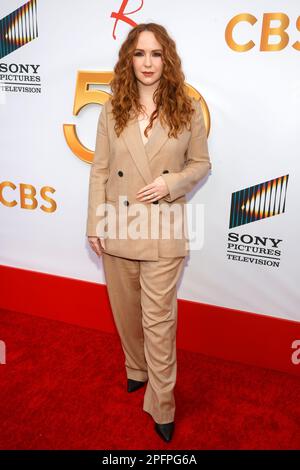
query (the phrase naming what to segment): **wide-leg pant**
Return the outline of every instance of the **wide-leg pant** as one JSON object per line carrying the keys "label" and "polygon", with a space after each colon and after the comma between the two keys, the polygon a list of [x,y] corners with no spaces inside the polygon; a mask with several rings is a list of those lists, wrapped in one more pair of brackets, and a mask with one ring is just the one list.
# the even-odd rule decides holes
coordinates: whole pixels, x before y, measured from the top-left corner
{"label": "wide-leg pant", "polygon": [[140,381],[148,380],[144,397],[143,409],[151,415],[156,422],[161,424],[174,421],[175,413],[175,405],[174,390],[177,374],[176,336],[177,324],[177,282],[183,269],[185,257],[167,258],[159,257],[158,261],[145,261],[128,259],[102,252],[103,264],[109,298],[115,322],[120,338],[125,357],[126,374],[128,378]]}

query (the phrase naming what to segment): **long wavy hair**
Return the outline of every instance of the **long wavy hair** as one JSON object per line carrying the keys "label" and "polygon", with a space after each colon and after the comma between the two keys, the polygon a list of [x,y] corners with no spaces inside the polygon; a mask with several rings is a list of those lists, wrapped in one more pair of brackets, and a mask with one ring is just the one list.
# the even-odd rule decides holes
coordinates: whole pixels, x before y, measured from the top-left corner
{"label": "long wavy hair", "polygon": [[185,76],[182,70],[181,64],[181,60],[176,51],[176,45],[163,26],[155,23],[142,23],[131,29],[127,37],[120,48],[118,60],[114,68],[114,76],[110,84],[113,95],[111,99],[112,109],[115,121],[115,131],[118,137],[125,127],[129,119],[138,117],[139,113],[143,112],[143,108],[139,101],[139,92],[132,62],[139,35],[143,31],[149,31],[153,32],[157,40],[161,44],[162,52],[163,69],[159,84],[153,95],[153,100],[156,105],[155,111],[151,114],[148,126],[146,128],[144,133],[148,138],[148,131],[152,128],[153,122],[158,116],[162,125],[166,124],[169,127],[168,136],[177,138],[178,133],[186,126],[190,131],[190,123],[192,115],[194,111],[191,99],[188,95],[185,86]]}

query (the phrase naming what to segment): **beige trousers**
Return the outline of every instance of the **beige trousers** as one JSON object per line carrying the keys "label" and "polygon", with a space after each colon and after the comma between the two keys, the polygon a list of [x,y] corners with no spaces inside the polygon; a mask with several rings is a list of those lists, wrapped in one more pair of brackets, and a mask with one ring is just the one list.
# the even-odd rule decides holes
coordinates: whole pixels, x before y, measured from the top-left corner
{"label": "beige trousers", "polygon": [[177,373],[176,339],[177,321],[177,282],[183,269],[185,257],[167,258],[159,257],[158,261],[145,261],[128,259],[108,254],[104,252],[102,258],[109,298],[115,322],[120,338],[125,357],[125,363],[127,378],[140,381],[148,380],[144,397],[143,410],[149,413],[158,424],[166,423],[174,421],[175,413],[175,405],[174,390]]}

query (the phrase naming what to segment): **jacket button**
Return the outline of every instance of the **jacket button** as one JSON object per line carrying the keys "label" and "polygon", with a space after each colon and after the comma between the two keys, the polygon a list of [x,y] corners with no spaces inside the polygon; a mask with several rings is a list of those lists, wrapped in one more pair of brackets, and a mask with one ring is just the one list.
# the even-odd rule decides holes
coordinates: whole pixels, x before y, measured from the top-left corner
{"label": "jacket button", "polygon": [[127,200],[125,200],[124,203],[124,205],[128,206],[129,205],[129,201]]}
{"label": "jacket button", "polygon": [[168,173],[169,173],[169,170],[165,170],[164,169],[163,174]]}
{"label": "jacket button", "polygon": [[159,201],[157,200],[152,202],[154,204],[158,204]]}
{"label": "jacket button", "polygon": [[120,170],[119,172],[118,170],[118,174],[121,178],[123,176],[123,172]]}

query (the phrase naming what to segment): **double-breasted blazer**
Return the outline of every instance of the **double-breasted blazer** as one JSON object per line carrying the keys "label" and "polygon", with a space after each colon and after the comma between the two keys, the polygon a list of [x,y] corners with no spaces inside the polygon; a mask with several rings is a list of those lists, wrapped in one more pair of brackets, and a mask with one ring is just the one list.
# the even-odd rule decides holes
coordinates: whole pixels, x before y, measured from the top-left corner
{"label": "double-breasted blazer", "polygon": [[[167,257],[187,256],[190,248],[186,222],[186,194],[208,173],[212,166],[209,156],[205,123],[200,102],[192,97],[194,110],[189,131],[186,127],[176,138],[168,136],[168,127],[157,118],[146,145],[143,142],[138,118],[131,119],[118,137],[114,129],[114,120],[110,98],[106,101],[99,116],[97,127],[95,152],[90,172],[88,202],[88,211],[86,235],[105,238],[105,253],[136,260],[158,260],[158,256]],[[155,202],[142,202],[136,198],[136,194],[140,189],[154,181],[157,176],[163,176],[169,191],[167,195]],[[165,221],[171,230],[162,231]],[[117,230],[108,230],[108,225],[112,226],[113,221]],[[110,211],[104,213],[100,207],[110,207]],[[134,229],[128,236],[128,226]]]}

